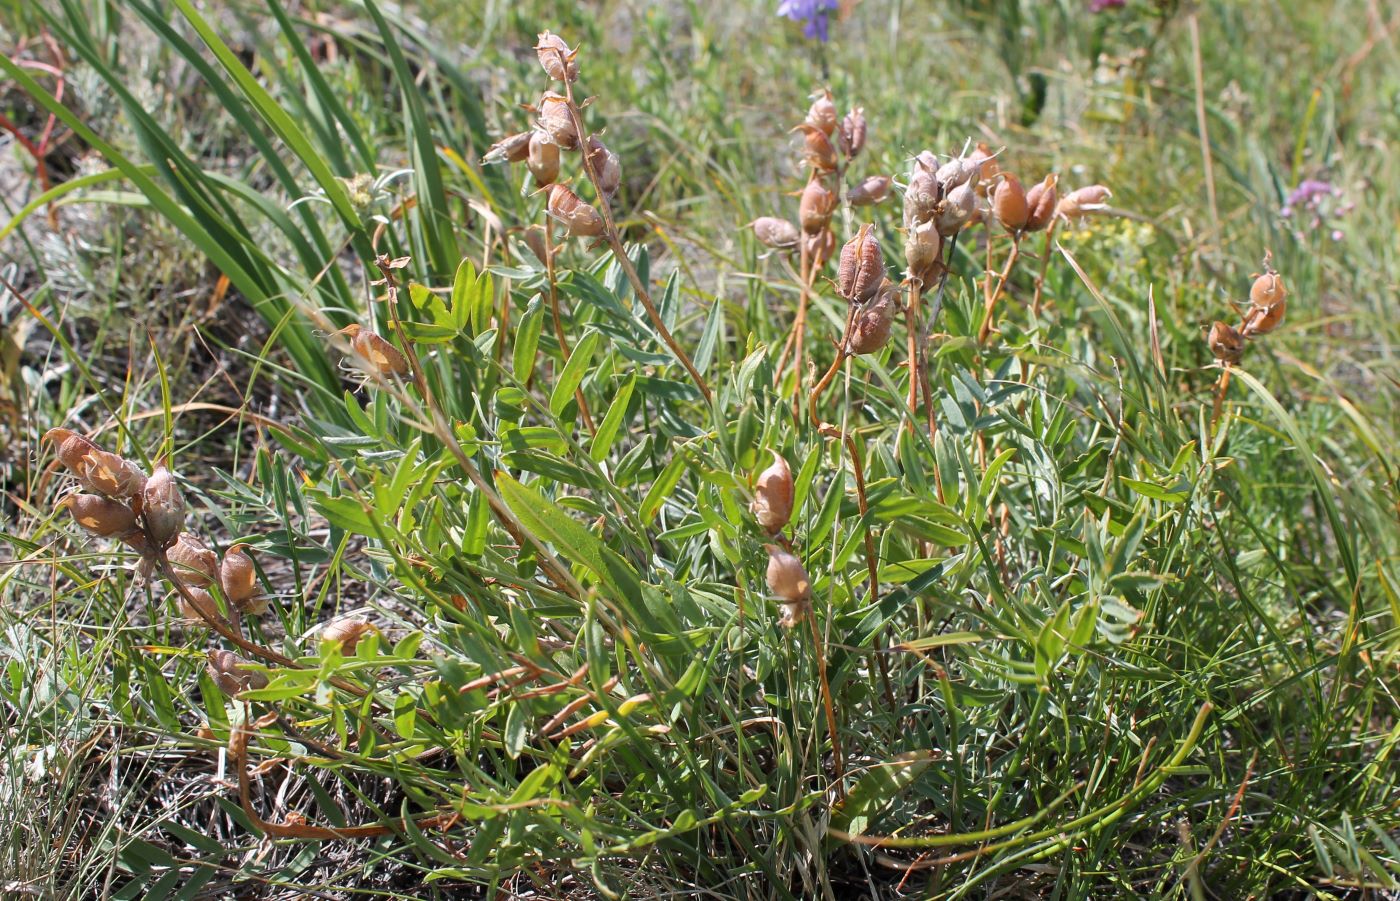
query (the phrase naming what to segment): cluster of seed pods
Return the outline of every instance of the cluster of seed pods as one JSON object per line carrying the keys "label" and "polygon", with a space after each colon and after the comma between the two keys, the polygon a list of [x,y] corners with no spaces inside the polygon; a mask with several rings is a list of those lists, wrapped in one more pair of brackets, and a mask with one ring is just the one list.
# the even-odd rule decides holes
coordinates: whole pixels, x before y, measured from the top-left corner
{"label": "cluster of seed pods", "polygon": [[1274,331],[1283,321],[1287,304],[1287,290],[1281,277],[1271,264],[1271,258],[1266,255],[1264,263],[1265,273],[1255,276],[1250,290],[1249,305],[1239,326],[1235,327],[1218,320],[1213,323],[1206,340],[1213,356],[1224,365],[1238,364],[1242,357],[1246,341]]}
{"label": "cluster of seed pods", "polygon": [[[622,183],[619,157],[594,134],[584,141],[579,134],[577,111],[569,97],[549,89],[530,110],[536,115],[530,130],[507,136],[491,147],[482,159],[483,163],[525,163],[539,191],[545,194],[547,215],[563,226],[570,237],[601,237],[605,234],[606,220],[595,206],[583,200],[565,183],[560,181],[562,153],[581,151],[596,177],[596,186],[604,201],[610,201]],[[578,78],[577,49],[571,49],[559,35],[546,31],[539,34],[535,50],[542,68],[553,81],[572,83]]]}
{"label": "cluster of seed pods", "polygon": [[[810,609],[811,590],[809,578],[799,558],[783,543],[770,543],[763,544],[770,557],[766,572],[766,582],[770,593],[779,603],[781,610],[780,625],[789,629],[804,620]],[[761,528],[777,541],[782,541],[781,534],[791,518],[794,501],[794,482],[791,470],[785,458],[776,451],[771,451],[773,461],[755,480],[754,495],[750,508]]]}

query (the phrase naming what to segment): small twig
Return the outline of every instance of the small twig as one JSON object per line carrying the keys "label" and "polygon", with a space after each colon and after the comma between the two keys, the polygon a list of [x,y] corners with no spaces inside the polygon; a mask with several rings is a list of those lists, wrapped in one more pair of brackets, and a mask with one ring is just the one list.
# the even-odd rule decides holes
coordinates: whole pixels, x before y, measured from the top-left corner
{"label": "small twig", "polygon": [[1003,294],[1010,274],[1019,257],[1019,247],[1021,234],[1018,230],[1013,236],[1012,248],[994,287],[990,283],[990,268],[988,272],[988,288],[985,298],[984,320],[979,331],[978,339],[979,343],[985,343],[990,335],[994,321],[994,309],[997,302]]}
{"label": "small twig", "polygon": [[1041,314],[1043,287],[1047,273],[1053,235],[1058,221],[1052,219],[1052,221],[1046,230],[1043,251],[1042,251],[1040,268],[1035,283],[1032,307],[1033,314],[1037,317]]}
{"label": "small twig", "polygon": [[1221,414],[1224,400],[1227,391],[1231,373],[1231,367],[1228,362],[1223,364],[1222,371],[1217,384],[1209,432],[1213,436],[1216,430],[1217,423]]}

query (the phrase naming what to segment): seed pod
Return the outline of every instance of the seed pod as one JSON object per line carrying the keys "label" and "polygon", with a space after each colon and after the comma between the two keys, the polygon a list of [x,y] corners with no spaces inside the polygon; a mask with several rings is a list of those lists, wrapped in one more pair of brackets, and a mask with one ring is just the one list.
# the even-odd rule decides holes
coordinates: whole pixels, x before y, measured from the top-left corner
{"label": "seed pod", "polygon": [[835,171],[838,164],[837,154],[827,134],[821,129],[804,122],[792,130],[804,132],[804,157],[812,168],[821,172]]}
{"label": "seed pod", "polygon": [[338,332],[346,336],[353,350],[363,364],[361,368],[371,374],[386,377],[392,375],[401,376],[409,374],[409,367],[406,357],[391,343],[372,331],[364,328],[358,324],[351,324]]}
{"label": "seed pod", "polygon": [[866,354],[878,351],[888,343],[891,331],[891,325],[896,311],[898,288],[886,279],[879,294],[871,301],[860,308],[853,321],[847,347],[849,354]]}
{"label": "seed pod", "polygon": [[527,165],[536,183],[542,186],[552,184],[557,180],[560,170],[560,146],[545,132],[536,130],[529,134],[527,149]]}
{"label": "seed pod", "polygon": [[64,497],[57,505],[66,508],[74,520],[86,530],[100,537],[111,537],[132,531],[136,526],[136,515],[126,504],[102,496],[91,494],[75,494]]}
{"label": "seed pod", "polygon": [[787,628],[793,627],[804,619],[808,611],[811,592],[810,580],[800,560],[782,547],[772,544],[764,544],[769,556],[769,561],[766,572],[766,582],[770,593],[778,599],[783,611],[780,624]]}
{"label": "seed pod", "polygon": [[970,157],[956,157],[939,167],[934,174],[939,185],[945,195],[957,187],[972,182],[974,186],[978,178],[980,170],[980,162]]}
{"label": "seed pod", "polygon": [[932,175],[939,169],[940,165],[936,156],[932,151],[924,150],[915,155],[915,172],[922,170]]}
{"label": "seed pod", "polygon": [[932,222],[915,225],[908,233],[905,242],[905,258],[908,275],[924,285],[931,285],[939,274],[942,266],[941,253],[942,239]]}
{"label": "seed pod", "polygon": [[836,205],[836,194],[828,189],[819,178],[812,178],[803,189],[799,205],[799,219],[802,229],[810,234],[818,234],[826,228],[830,221]]}
{"label": "seed pod", "polygon": [[833,231],[828,228],[816,234],[804,234],[803,240],[809,260],[815,269],[821,269],[834,254],[836,250],[836,239]]}
{"label": "seed pod", "polygon": [[605,232],[605,222],[596,208],[580,199],[570,188],[561,184],[550,185],[546,210],[550,216],[565,225],[568,233],[572,237],[597,237]]}
{"label": "seed pod", "polygon": [[848,203],[853,207],[860,207],[876,205],[883,202],[889,195],[892,180],[886,176],[875,175],[866,178],[849,190],[847,197]]}
{"label": "seed pod", "polygon": [[866,143],[867,133],[867,123],[863,108],[857,107],[849,111],[840,123],[837,134],[837,141],[842,151],[848,159],[852,159],[862,151]]}
{"label": "seed pod", "polygon": [[225,554],[219,570],[219,582],[225,598],[232,604],[241,609],[259,594],[259,588],[255,566],[244,545],[232,545]]}
{"label": "seed pod", "polygon": [[978,199],[973,182],[960,183],[949,191],[940,208],[935,220],[938,232],[946,238],[955,234],[967,224],[976,210]]}
{"label": "seed pod", "polygon": [[1277,272],[1271,269],[1255,279],[1250,289],[1250,300],[1256,307],[1269,308],[1283,301],[1287,294],[1286,288],[1283,281]]}
{"label": "seed pod", "polygon": [[794,485],[792,473],[785,459],[775,451],[771,451],[773,463],[759,475],[755,484],[754,498],[750,508],[760,525],[770,534],[776,534],[784,528],[791,518],[794,499]]}
{"label": "seed pod", "polygon": [[1244,321],[1241,331],[1244,338],[1251,338],[1269,333],[1276,329],[1283,321],[1287,305],[1286,299],[1280,298],[1269,306],[1255,306],[1251,308]]}
{"label": "seed pod", "polygon": [[838,266],[837,281],[838,294],[852,303],[861,303],[871,298],[880,287],[885,274],[883,254],[870,223],[862,226],[858,234],[849,240],[842,249]]}
{"label": "seed pod", "polygon": [[1237,363],[1241,359],[1243,348],[1243,339],[1239,332],[1222,321],[1214,321],[1208,336],[1208,344],[1213,355],[1219,360],[1225,363]]}
{"label": "seed pod", "polygon": [[609,149],[595,135],[588,138],[588,159],[597,177],[597,187],[604,198],[611,199],[616,193],[620,185],[621,175],[620,163],[617,155]]}
{"label": "seed pod", "polygon": [[916,168],[905,191],[904,202],[904,224],[907,229],[917,224],[930,221],[936,213],[943,195],[933,174],[920,164]]}
{"label": "seed pod", "polygon": [[979,166],[979,185],[990,185],[1001,172],[996,156],[987,143],[980,141],[968,157]]}
{"label": "seed pod", "polygon": [[205,589],[187,587],[177,595],[177,606],[183,619],[188,623],[195,625],[208,625],[209,621],[226,626],[227,621],[220,611],[215,598]]}
{"label": "seed pod", "polygon": [[1100,185],[1092,185],[1074,190],[1059,201],[1057,208],[1058,214],[1069,220],[1077,220],[1090,213],[1102,210],[1107,207],[1106,200],[1111,196],[1111,192],[1107,187]]}
{"label": "seed pod", "polygon": [[545,238],[545,227],[540,225],[532,225],[525,229],[522,236],[523,241],[542,265],[549,266],[549,250]]}
{"label": "seed pod", "polygon": [[579,136],[567,98],[549,90],[542,96],[538,108],[538,120],[540,127],[552,137],[559,147],[565,150],[573,150],[579,147]]}
{"label": "seed pod", "polygon": [[362,619],[343,617],[326,623],[322,628],[320,634],[321,640],[339,642],[342,653],[348,655],[353,654],[360,639],[371,633],[379,634],[379,629],[367,621]]}
{"label": "seed pod", "polygon": [[1016,233],[1025,227],[1029,216],[1029,210],[1026,193],[1019,180],[1014,174],[1008,172],[1003,174],[1002,180],[995,188],[992,194],[992,210],[998,221],[1008,232]]}
{"label": "seed pod", "polygon": [[208,651],[207,671],[219,689],[228,696],[236,698],[245,691],[264,688],[270,683],[266,675],[252,668],[247,660],[230,651],[219,649]]}
{"label": "seed pod", "polygon": [[491,146],[481,160],[482,164],[492,164],[502,162],[517,163],[527,158],[532,132],[522,132],[504,138]]}
{"label": "seed pod", "polygon": [[538,35],[536,50],[539,62],[550,78],[556,81],[575,82],[578,77],[578,69],[575,59],[578,51],[570,49],[562,38],[546,30]]}
{"label": "seed pod", "polygon": [[122,500],[131,499],[137,502],[133,505],[139,508],[141,495],[146,485],[146,476],[136,464],[116,454],[94,448],[84,456],[75,472],[83,484],[90,489],[112,498]]}
{"label": "seed pod", "polygon": [[837,112],[829,90],[823,90],[813,101],[807,113],[805,123],[821,130],[829,138],[834,132],[837,126]]}
{"label": "seed pod", "polygon": [[219,561],[216,554],[191,535],[183,532],[166,553],[180,581],[188,587],[205,588],[219,577]]}
{"label": "seed pod", "polygon": [[71,430],[64,428],[52,428],[44,434],[43,439],[53,444],[57,458],[68,469],[75,472],[81,467],[82,461],[89,452],[99,450],[98,446],[85,437]]}
{"label": "seed pod", "polygon": [[1026,194],[1028,213],[1025,230],[1033,232],[1045,229],[1053,219],[1057,208],[1058,198],[1056,187],[1057,177],[1053,174],[1048,174],[1045,179],[1028,190]]}
{"label": "seed pod", "polygon": [[749,224],[758,240],[767,247],[778,249],[787,249],[797,246],[801,235],[797,227],[787,220],[775,217],[760,217]]}
{"label": "seed pod", "polygon": [[175,542],[183,526],[185,511],[185,501],[174,476],[163,462],[158,464],[147,482],[143,493],[142,512],[148,537],[158,549],[168,548]]}

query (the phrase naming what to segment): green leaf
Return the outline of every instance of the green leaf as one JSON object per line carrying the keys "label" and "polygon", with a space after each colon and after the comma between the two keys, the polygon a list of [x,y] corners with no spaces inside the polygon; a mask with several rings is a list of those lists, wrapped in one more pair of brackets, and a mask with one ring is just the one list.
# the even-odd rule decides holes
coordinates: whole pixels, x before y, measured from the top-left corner
{"label": "green leaf", "polygon": [[882,764],[874,765],[858,780],[845,799],[834,806],[831,813],[830,828],[853,836],[864,833],[877,813],[890,804],[917,779],[934,760],[934,752],[926,750],[905,753]]}
{"label": "green leaf", "polygon": [[637,376],[634,370],[623,384],[611,401],[607,413],[599,426],[590,445],[589,454],[594,461],[600,461],[606,458],[616,439],[620,427],[625,417],[636,382]]}
{"label": "green leaf", "polygon": [[601,333],[590,329],[574,347],[564,368],[559,374],[550,397],[549,407],[554,416],[559,416],[573,399],[575,392],[586,375],[594,353],[602,339]]}

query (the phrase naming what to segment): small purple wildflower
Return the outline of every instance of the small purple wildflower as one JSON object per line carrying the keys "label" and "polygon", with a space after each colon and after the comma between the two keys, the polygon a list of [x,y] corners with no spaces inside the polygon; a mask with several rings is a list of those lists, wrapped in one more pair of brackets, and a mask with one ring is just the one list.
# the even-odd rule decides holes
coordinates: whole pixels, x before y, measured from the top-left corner
{"label": "small purple wildflower", "polygon": [[1126,7],[1126,0],[1090,0],[1089,7],[1090,12],[1095,13],[1100,13],[1112,9],[1120,9]]}
{"label": "small purple wildflower", "polygon": [[1305,179],[1290,193],[1280,209],[1280,217],[1291,220],[1305,216],[1307,220],[1299,222],[1299,237],[1304,230],[1315,231],[1329,225],[1329,237],[1334,241],[1339,241],[1345,236],[1341,229],[1335,227],[1335,221],[1344,218],[1353,208],[1355,204],[1340,202],[1344,194],[1341,188],[1327,181],[1318,179]]}
{"label": "small purple wildflower", "polygon": [[816,39],[824,43],[829,41],[829,27],[830,13],[838,9],[838,0],[781,0],[776,14],[797,21],[805,21],[804,32],[805,37]]}

